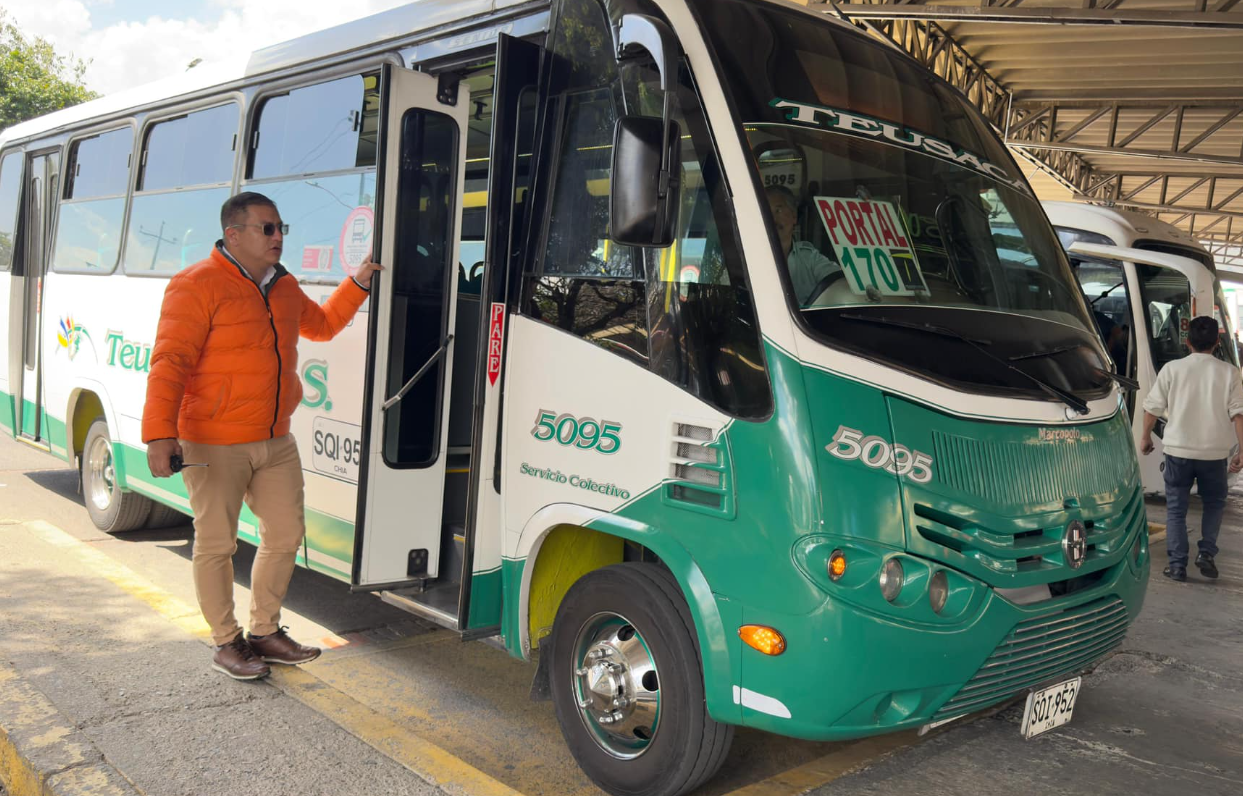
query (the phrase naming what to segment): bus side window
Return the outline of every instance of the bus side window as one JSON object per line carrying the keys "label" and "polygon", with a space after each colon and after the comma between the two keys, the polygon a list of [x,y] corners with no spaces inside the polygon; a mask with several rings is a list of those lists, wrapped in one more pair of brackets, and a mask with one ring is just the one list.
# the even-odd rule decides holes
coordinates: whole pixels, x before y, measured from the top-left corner
{"label": "bus side window", "polygon": [[656,374],[732,415],[760,417],[771,411],[771,395],[753,307],[724,180],[688,67],[682,64],[672,110],[682,132],[681,195],[677,240],[665,249],[636,249],[611,243],[608,235],[612,142],[619,113],[660,117],[663,98],[655,68],[631,62],[620,70],[606,45],[612,39],[603,7],[595,0],[565,0],[554,40],[555,73],[565,84],[554,87],[548,122],[559,127],[553,159],[552,192],[546,215],[542,256],[527,284],[523,311],[647,367]]}
{"label": "bus side window", "polygon": [[612,135],[616,119],[611,88],[605,87],[568,95],[565,122],[542,261],[542,277],[532,284],[529,310],[539,318],[614,352],[646,365],[649,358],[643,287],[636,274],[634,251],[611,243],[607,234]]}
{"label": "bus side window", "polygon": [[119,253],[133,144],[133,131],[129,126],[73,142],[64,179],[65,195],[60,205],[53,253],[53,271],[110,274],[115,269]]}
{"label": "bus side window", "polygon": [[17,214],[25,155],[19,151],[12,151],[5,154],[0,161],[0,271],[8,271],[12,265],[17,227]]}
{"label": "bus side window", "polygon": [[239,109],[232,103],[155,123],[147,132],[143,150],[142,165],[132,204],[123,267],[128,274],[173,274],[208,256],[214,243],[220,236],[218,220],[220,207],[229,196],[233,177]]}
{"label": "bus side window", "polygon": [[243,189],[265,194],[275,202],[290,229],[284,238],[284,266],[302,280],[335,283],[355,273],[373,244],[377,146],[380,98],[379,73],[366,73],[309,85],[263,99],[255,118],[254,128],[244,139],[251,143],[250,159]]}

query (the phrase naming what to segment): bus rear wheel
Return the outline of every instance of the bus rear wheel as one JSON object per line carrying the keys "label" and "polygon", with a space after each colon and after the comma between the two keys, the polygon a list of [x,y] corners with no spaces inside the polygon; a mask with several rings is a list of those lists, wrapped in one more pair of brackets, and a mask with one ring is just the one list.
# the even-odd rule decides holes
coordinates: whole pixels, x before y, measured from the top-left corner
{"label": "bus rear wheel", "polygon": [[619,796],[676,796],[698,787],[719,770],[732,741],[734,727],[712,721],[706,710],[700,654],[691,615],[676,581],[667,570],[651,564],[625,563],[590,572],[573,585],[562,601],[555,620],[551,640],[551,686],[556,715],[568,747],[584,772],[603,790]]}
{"label": "bus rear wheel", "polygon": [[151,511],[152,502],[144,496],[136,493],[123,491],[116,476],[112,444],[106,420],[101,416],[91,424],[86,437],[81,462],[81,478],[85,505],[92,521],[100,530],[111,533],[133,530],[144,526]]}

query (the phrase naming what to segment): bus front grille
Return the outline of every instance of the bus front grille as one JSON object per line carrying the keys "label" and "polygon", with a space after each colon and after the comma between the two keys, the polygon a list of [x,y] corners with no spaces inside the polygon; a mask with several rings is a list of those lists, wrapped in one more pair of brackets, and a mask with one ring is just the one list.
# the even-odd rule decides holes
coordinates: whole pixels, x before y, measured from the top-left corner
{"label": "bus front grille", "polygon": [[1115,422],[1096,425],[1076,444],[1036,444],[978,439],[934,430],[932,435],[938,480],[954,491],[978,498],[995,507],[1059,505],[1069,498],[1085,498],[1116,492],[1120,486],[1134,482],[1138,470],[1128,427]]}
{"label": "bus front grille", "polygon": [[[914,502],[912,523],[919,536],[939,546],[932,554],[994,585],[1003,585],[999,578],[1024,578],[1029,585],[1057,580],[1075,572],[1065,561],[1062,543],[1067,524],[1074,514],[1063,512],[1032,519],[1022,518],[1015,519],[962,516],[924,502]],[[1091,572],[1096,562],[1123,549],[1131,538],[1134,529],[1145,521],[1143,492],[1137,487],[1128,499],[1094,513],[1095,519],[1084,520],[1087,547],[1084,562]]]}
{"label": "bus front grille", "polygon": [[1025,621],[1017,625],[999,645],[972,678],[934,714],[933,721],[963,715],[989,706],[1028,689],[1063,678],[1068,678],[1085,669],[1121,644],[1129,624],[1128,610],[1118,597],[1107,597],[1084,605]]}

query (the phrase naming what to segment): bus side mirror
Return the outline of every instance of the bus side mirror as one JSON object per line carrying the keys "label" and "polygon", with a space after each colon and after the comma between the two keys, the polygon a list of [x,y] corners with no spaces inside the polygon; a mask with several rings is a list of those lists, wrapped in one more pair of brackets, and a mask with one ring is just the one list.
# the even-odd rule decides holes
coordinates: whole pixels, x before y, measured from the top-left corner
{"label": "bus side mirror", "polygon": [[674,242],[680,197],[681,140],[679,124],[654,117],[626,116],[618,120],[615,131],[611,177],[610,208],[610,239],[618,244],[643,247],[667,247]]}

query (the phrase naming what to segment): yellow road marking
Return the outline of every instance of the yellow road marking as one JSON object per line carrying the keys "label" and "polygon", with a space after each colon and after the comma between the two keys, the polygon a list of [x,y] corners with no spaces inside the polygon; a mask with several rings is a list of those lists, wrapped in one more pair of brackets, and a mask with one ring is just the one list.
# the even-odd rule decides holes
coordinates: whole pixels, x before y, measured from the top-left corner
{"label": "yellow road marking", "polygon": [[865,738],[813,761],[728,793],[723,796],[800,796],[877,762],[886,755],[905,747],[918,744],[957,727],[1000,713],[1017,700],[1011,699],[992,707],[937,727],[921,736],[914,730]]}
{"label": "yellow road marking", "polygon": [[[450,792],[473,796],[524,796],[515,790],[443,748],[411,731],[331,684],[337,673],[328,668],[324,679],[301,667],[274,666],[268,682],[327,718],[378,751],[412,771],[424,781]],[[44,541],[76,556],[96,573],[147,604],[153,610],[206,644],[211,644],[210,631],[197,608],[172,595],[114,559],[47,522],[35,521],[20,524]],[[795,796],[814,790],[877,760],[881,756],[921,741],[913,731],[863,739],[815,760],[732,792],[727,796]],[[326,662],[458,639],[453,633],[435,632],[379,645],[350,646],[327,653],[322,660]],[[413,705],[403,705],[398,715],[431,725],[435,717]],[[1001,707],[933,730],[927,737],[997,711]]]}
{"label": "yellow road marking", "polygon": [[900,733],[872,737],[851,744],[811,762],[731,792],[725,796],[796,796],[807,793],[876,761],[879,757],[903,747],[915,744],[920,740],[914,730]]}
{"label": "yellow road marking", "polygon": [[25,528],[45,542],[69,552],[82,561],[93,571],[145,603],[159,614],[193,636],[210,643],[210,631],[198,608],[190,605],[160,588],[110,557],[53,525],[42,521],[23,522]]}
{"label": "yellow road marking", "polygon": [[430,784],[450,792],[473,796],[522,796],[519,791],[510,788],[440,747],[410,732],[391,720],[375,712],[299,667],[274,667],[269,680],[284,692],[333,721],[369,745],[408,768]]}
{"label": "yellow road marking", "polygon": [[[274,666],[268,681],[277,688],[328,718],[356,737],[407,768],[425,781],[452,793],[474,796],[523,796],[519,793],[440,747],[422,738],[380,715],[301,668]],[[77,557],[95,572],[145,603],[162,616],[205,643],[210,644],[210,632],[198,609],[170,594],[124,565],[53,525],[41,520],[21,524],[40,539]]]}

